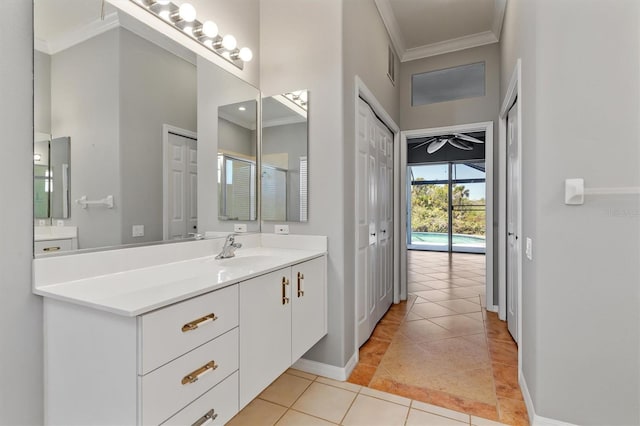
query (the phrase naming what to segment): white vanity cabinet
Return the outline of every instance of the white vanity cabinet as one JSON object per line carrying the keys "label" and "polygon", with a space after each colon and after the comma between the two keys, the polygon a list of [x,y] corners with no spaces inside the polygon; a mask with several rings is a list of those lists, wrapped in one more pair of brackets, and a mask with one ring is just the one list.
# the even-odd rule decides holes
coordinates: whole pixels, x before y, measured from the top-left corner
{"label": "white vanity cabinet", "polygon": [[211,413],[215,424],[223,424],[238,412],[237,382],[238,378],[238,285],[236,284],[136,317],[126,317],[68,303],[45,299],[45,423],[53,425],[157,425],[165,423],[174,424],[178,421],[192,424]]}
{"label": "white vanity cabinet", "polygon": [[295,362],[327,333],[327,323],[326,257],[324,256],[239,283],[240,312],[240,410],[252,400],[274,380]]}

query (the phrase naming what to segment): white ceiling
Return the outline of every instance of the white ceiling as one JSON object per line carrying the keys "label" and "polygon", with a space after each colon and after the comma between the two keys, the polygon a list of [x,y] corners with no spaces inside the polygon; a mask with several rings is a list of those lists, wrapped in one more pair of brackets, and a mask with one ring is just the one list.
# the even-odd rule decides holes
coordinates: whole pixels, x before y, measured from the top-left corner
{"label": "white ceiling", "polygon": [[388,31],[397,54],[403,62],[498,42],[500,35],[507,0],[374,0]]}
{"label": "white ceiling", "polygon": [[[43,41],[56,40],[71,31],[78,30],[101,19],[102,4],[102,0],[35,0],[34,5],[34,26],[35,38]],[[110,5],[105,3],[105,16],[112,13],[116,10]]]}

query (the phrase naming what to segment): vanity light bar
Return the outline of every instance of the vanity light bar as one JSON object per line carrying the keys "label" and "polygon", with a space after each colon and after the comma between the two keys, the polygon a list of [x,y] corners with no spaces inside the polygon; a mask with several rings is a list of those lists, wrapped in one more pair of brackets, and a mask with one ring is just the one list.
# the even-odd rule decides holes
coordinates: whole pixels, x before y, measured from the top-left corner
{"label": "vanity light bar", "polygon": [[179,6],[168,0],[129,0],[141,7],[197,42],[201,45],[242,70],[245,63],[251,61],[253,54],[251,50],[247,47],[238,48],[236,38],[229,34],[223,36],[218,33],[218,27],[214,22],[209,20],[202,22],[196,19],[197,14],[195,8],[189,3],[183,3]]}

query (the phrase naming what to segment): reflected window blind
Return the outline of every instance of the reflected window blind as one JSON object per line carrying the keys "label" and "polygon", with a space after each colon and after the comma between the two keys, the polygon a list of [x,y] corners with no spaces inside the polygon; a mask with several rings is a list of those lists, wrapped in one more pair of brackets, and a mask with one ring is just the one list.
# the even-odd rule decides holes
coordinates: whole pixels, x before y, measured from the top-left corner
{"label": "reflected window blind", "polygon": [[286,220],[286,171],[267,166],[263,166],[262,181],[263,198],[262,201],[262,214],[264,220]]}
{"label": "reflected window blind", "polygon": [[307,199],[308,191],[308,184],[307,161],[307,157],[301,157],[300,160],[300,221],[305,222],[308,220],[308,197]]}
{"label": "reflected window blind", "polygon": [[242,220],[246,220],[252,217],[251,212],[252,203],[251,196],[251,188],[252,184],[251,180],[253,164],[238,160],[233,160],[232,173],[233,185],[228,179],[227,185],[231,192],[228,202],[230,201],[231,211],[230,216]]}

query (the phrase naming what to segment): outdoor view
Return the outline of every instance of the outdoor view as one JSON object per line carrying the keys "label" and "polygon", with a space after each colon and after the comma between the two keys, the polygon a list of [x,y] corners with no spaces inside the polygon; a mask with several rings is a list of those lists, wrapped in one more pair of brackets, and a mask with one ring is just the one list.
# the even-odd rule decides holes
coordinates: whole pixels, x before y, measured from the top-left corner
{"label": "outdoor view", "polygon": [[412,176],[411,195],[411,227],[410,248],[437,250],[448,250],[449,226],[451,226],[453,250],[461,251],[483,252],[485,247],[485,220],[486,216],[485,197],[485,182],[484,163],[478,164],[452,164],[452,223],[449,225],[449,201],[448,193],[450,185],[448,177],[449,164],[442,164],[410,167]]}

